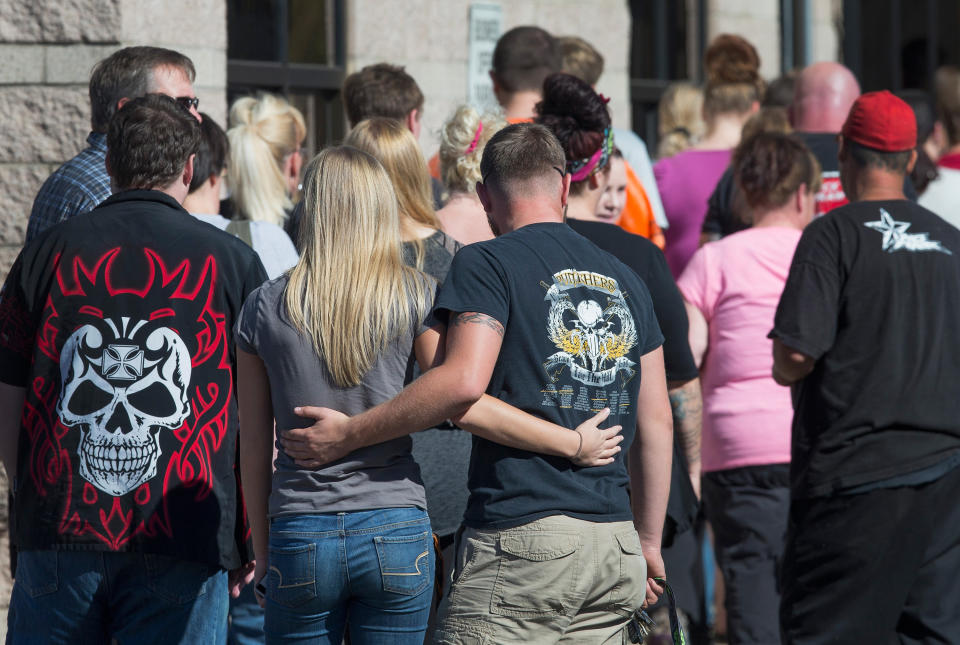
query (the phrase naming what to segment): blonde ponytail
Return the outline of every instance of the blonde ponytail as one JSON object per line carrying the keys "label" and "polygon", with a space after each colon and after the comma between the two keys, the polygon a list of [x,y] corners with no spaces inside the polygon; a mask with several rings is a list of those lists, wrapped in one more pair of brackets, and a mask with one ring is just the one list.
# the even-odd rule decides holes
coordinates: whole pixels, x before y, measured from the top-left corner
{"label": "blonde ponytail", "polygon": [[306,127],[301,113],[282,98],[267,93],[255,97],[244,97],[235,101],[230,111],[228,136],[230,144],[231,162],[228,167],[228,180],[234,202],[241,218],[283,225],[287,213],[293,206],[283,168],[286,158],[298,151],[305,137]]}

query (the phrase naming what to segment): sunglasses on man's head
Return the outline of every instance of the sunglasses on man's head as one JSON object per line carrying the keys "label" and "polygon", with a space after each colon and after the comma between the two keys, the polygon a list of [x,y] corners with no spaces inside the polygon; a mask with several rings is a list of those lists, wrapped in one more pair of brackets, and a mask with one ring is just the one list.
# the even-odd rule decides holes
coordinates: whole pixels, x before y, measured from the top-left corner
{"label": "sunglasses on man's head", "polygon": [[175,97],[175,101],[181,106],[188,111],[192,108],[197,109],[199,104],[199,99],[196,97],[192,97],[182,96],[180,97]]}

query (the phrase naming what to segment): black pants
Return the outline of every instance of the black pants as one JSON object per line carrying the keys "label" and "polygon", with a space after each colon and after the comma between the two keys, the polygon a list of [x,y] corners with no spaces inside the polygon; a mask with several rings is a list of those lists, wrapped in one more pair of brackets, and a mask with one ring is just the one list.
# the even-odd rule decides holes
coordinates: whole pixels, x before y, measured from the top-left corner
{"label": "black pants", "polygon": [[785,644],[854,643],[951,644],[960,642],[960,468],[956,468],[935,481],[924,485],[870,491],[855,495],[793,500],[782,577],[781,625]]}
{"label": "black pants", "polygon": [[716,559],[725,583],[725,606],[727,617],[727,637],[730,645],[768,645],[777,643],[780,634],[778,614],[779,598],[777,587],[777,573],[783,552],[789,505],[789,464],[771,464],[704,473],[702,480],[702,496],[704,510],[713,530]]}

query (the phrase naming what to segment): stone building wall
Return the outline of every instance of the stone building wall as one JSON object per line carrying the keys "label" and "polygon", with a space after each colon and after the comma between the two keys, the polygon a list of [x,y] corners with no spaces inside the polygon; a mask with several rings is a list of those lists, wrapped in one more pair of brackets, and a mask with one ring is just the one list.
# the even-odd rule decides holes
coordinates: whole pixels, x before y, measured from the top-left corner
{"label": "stone building wall", "polygon": [[0,193],[5,199],[0,220],[0,279],[4,278],[22,245],[28,217],[36,191],[51,172],[82,149],[89,130],[90,113],[87,86],[91,68],[98,61],[123,45],[147,44],[170,47],[189,55],[197,68],[197,90],[202,110],[210,113],[222,123],[225,115],[226,57],[226,0],[79,0],[0,0],[0,138]]}
{"label": "stone building wall", "polygon": [[[92,64],[122,45],[149,44],[172,47],[190,56],[197,67],[197,90],[202,110],[225,123],[226,47],[226,0],[31,0],[0,0],[0,119],[0,191],[7,199],[0,222],[0,278],[4,277],[22,243],[27,219],[35,192],[52,170],[81,149],[88,130],[89,108],[86,87]],[[384,59],[405,65],[423,88],[426,99],[421,145],[429,155],[436,150],[440,125],[467,96],[468,16],[472,0],[347,0],[347,72]],[[522,24],[537,24],[556,34],[576,33],[596,46],[605,57],[606,67],[598,89],[612,99],[610,105],[616,126],[630,126],[629,80],[630,12],[626,0],[486,0],[502,7],[503,30]],[[778,0],[709,0],[707,25],[710,36],[727,31],[747,35],[757,45],[763,60],[762,74],[769,79],[778,75],[780,66]],[[838,51],[836,19],[843,0],[813,0],[812,60],[836,60]]]}

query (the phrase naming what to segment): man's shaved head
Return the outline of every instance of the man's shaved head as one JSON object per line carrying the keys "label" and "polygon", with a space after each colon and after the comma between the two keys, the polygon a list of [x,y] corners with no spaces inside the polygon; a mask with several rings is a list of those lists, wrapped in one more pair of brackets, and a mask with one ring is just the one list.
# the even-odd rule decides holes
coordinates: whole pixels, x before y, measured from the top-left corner
{"label": "man's shaved head", "polygon": [[563,176],[566,163],[564,150],[555,135],[547,128],[539,124],[520,123],[507,126],[495,134],[486,144],[482,157],[480,167],[483,182],[490,184],[506,194],[530,192],[536,187],[555,187],[558,172]]}
{"label": "man's shaved head", "polygon": [[840,131],[852,105],[860,94],[859,83],[851,71],[843,65],[833,62],[819,62],[804,68],[796,78],[794,98],[790,111],[791,119],[795,130],[805,132],[836,133]]}
{"label": "man's shaved head", "polygon": [[564,173],[566,159],[563,149],[556,137],[549,129],[539,124],[520,123],[507,126],[495,134],[485,146],[480,166],[482,181],[477,183],[477,194],[487,214],[487,219],[495,236],[534,222],[562,221],[569,188],[569,176]]}

